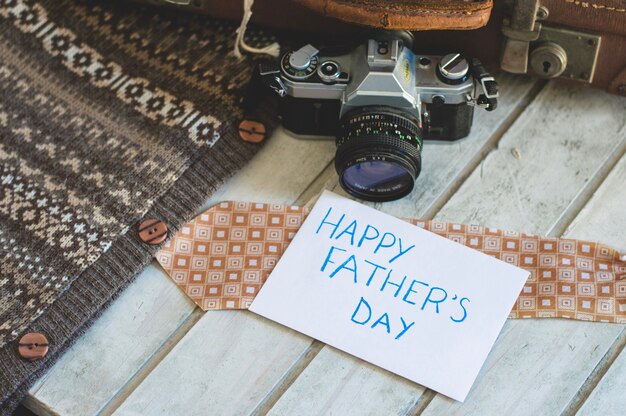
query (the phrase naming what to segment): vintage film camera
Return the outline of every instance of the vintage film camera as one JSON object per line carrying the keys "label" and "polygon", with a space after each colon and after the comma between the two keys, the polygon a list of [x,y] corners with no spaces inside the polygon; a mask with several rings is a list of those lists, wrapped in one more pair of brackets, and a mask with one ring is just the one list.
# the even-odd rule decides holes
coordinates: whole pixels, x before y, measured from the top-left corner
{"label": "vintage film camera", "polygon": [[[279,94],[283,127],[296,136],[332,136],[336,139],[337,149],[335,164],[341,186],[350,194],[358,198],[371,201],[386,201],[398,199],[410,193],[420,172],[422,143],[423,139],[451,141],[468,136],[471,127],[474,107],[479,106],[491,111],[496,108],[498,93],[497,84],[476,59],[470,60],[456,53],[443,56],[416,55],[407,44],[411,43],[408,37],[395,36],[370,40],[352,49],[332,47],[319,50],[309,44],[283,55],[279,62],[264,63],[259,66],[259,73],[264,83]],[[479,95],[475,92],[479,89],[483,92]]]}

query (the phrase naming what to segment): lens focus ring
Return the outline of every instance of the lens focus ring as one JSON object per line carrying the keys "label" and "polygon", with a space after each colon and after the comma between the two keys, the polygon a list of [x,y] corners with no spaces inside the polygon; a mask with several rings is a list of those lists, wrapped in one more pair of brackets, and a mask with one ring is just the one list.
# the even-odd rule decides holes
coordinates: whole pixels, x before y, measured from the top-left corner
{"label": "lens focus ring", "polygon": [[370,106],[351,111],[342,118],[337,137],[337,150],[335,166],[340,178],[340,184],[351,195],[370,201],[386,201],[400,198],[409,193],[412,189],[421,167],[421,131],[418,120],[411,114],[399,109],[383,106]]}

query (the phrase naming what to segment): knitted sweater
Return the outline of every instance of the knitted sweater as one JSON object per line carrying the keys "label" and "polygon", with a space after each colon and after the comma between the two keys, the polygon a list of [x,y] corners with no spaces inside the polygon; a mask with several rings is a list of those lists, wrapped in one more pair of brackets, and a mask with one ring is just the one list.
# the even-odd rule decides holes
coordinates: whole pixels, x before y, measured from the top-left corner
{"label": "knitted sweater", "polygon": [[[103,310],[150,260],[156,247],[145,244],[137,236],[137,222],[146,217],[162,219],[172,231],[194,215],[196,209],[229,176],[250,159],[259,146],[241,141],[236,128],[244,116],[241,101],[254,64],[247,58],[237,60],[232,53],[235,27],[229,23],[129,4],[79,3],[69,0],[0,0],[0,409],[9,414],[35,380],[82,334]],[[17,340],[27,332],[41,332],[49,339],[49,351],[45,358],[30,363],[17,354]],[[260,106],[254,118],[271,124],[272,106]],[[269,40],[258,30],[247,40],[265,43]]]}

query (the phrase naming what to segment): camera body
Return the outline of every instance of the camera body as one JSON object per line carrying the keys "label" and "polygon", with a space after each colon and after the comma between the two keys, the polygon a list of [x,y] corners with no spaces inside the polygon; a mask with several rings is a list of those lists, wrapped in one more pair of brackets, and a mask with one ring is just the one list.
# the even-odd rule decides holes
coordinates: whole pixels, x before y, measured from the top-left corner
{"label": "camera body", "polygon": [[344,54],[331,56],[324,55],[310,44],[286,54],[280,60],[280,75],[284,96],[280,103],[283,126],[296,135],[334,136],[337,123],[341,116],[353,108],[371,105],[386,105],[407,110],[423,121],[423,140],[456,140],[467,136],[471,129],[474,107],[469,104],[474,88],[474,80],[470,73],[470,63],[458,54],[450,54],[445,56],[417,55],[404,45],[401,39],[383,40],[370,39],[365,43]]}
{"label": "camera body", "polygon": [[[351,49],[332,47],[319,50],[310,44],[282,55],[280,61],[259,66],[259,73],[264,82],[280,96],[280,111],[284,128],[297,137],[335,136],[337,145],[335,165],[340,178],[340,183],[348,193],[363,199],[381,201],[397,199],[410,192],[421,169],[421,152],[423,139],[453,141],[469,135],[475,106],[493,110],[496,106],[498,93],[495,81],[477,60],[469,60],[457,53],[440,56],[415,54],[405,43],[407,39],[388,37],[379,39],[371,39]],[[485,92],[475,98],[477,84]]]}

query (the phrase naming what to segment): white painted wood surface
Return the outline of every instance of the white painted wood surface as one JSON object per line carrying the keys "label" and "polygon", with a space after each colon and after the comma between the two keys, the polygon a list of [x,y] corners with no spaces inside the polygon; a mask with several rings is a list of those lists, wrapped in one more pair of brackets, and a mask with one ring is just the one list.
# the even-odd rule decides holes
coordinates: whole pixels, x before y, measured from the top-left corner
{"label": "white painted wood surface", "polygon": [[[617,149],[623,149],[624,121],[613,115],[624,113],[624,100],[614,97],[607,100],[603,93],[550,84],[539,95],[499,142],[497,150],[491,153],[436,215],[438,219],[490,225],[541,233],[547,233],[593,175]],[[426,409],[425,414],[514,414],[559,414],[621,331],[621,326],[550,320],[510,321],[491,354],[472,392],[464,405],[438,395]],[[276,404],[277,414],[295,414],[300,408],[310,408],[315,414],[322,410],[318,406],[330,397],[347,398],[350,394],[339,394],[339,389],[328,392],[300,385],[315,377],[299,378]],[[319,354],[302,375],[317,368],[341,368],[342,357]],[[351,414],[360,414],[372,406],[369,392],[363,392],[362,407],[351,407]],[[401,413],[412,397],[402,397],[393,407],[385,407],[388,413]],[[391,374],[380,383],[393,384]],[[522,156],[518,161],[511,149],[517,149]],[[600,129],[607,133],[599,138],[595,133]],[[568,129],[564,138],[559,129]],[[588,333],[593,336],[593,343],[587,340]],[[317,360],[331,360],[319,365]],[[334,372],[329,372],[326,377],[335,377]],[[571,137],[569,132],[576,132],[577,137]],[[572,361],[583,365],[572,366]],[[515,383],[505,383],[512,378]],[[406,211],[399,215],[408,216]]]}
{"label": "white painted wood surface", "polygon": [[326,345],[269,412],[270,415],[355,415],[408,414],[415,406],[426,388],[382,370],[368,363]]}
{"label": "white painted wood surface", "polygon": [[[615,152],[623,153],[626,136],[624,117],[626,113],[626,101],[603,93],[575,87],[552,84],[546,87],[500,142],[498,150],[489,155],[448,203],[439,218],[481,223],[545,234],[555,233],[552,227],[567,209],[578,209],[577,195]],[[462,405],[438,394],[425,410],[424,415],[451,414],[561,414],[622,330],[622,325],[555,320],[512,320],[507,323],[507,330],[499,338],[466,402]],[[522,157],[519,161],[510,153],[513,148],[519,148]],[[600,209],[595,215],[608,220]]]}
{"label": "white painted wood surface", "polygon": [[[603,379],[612,351],[616,357],[623,347],[622,326],[558,320],[508,321],[465,404],[455,402],[306,337],[247,312],[199,312],[156,266],[150,268],[121,296],[77,344],[31,389],[28,404],[42,414],[80,415],[99,414],[249,414],[305,415],[310,414],[569,414],[582,405],[583,414],[607,414],[608,403],[623,404],[619,388],[623,386],[625,354],[620,354]],[[496,113],[477,111],[471,137],[450,145],[430,144],[425,147],[423,173],[410,197],[376,207],[394,215],[430,217],[557,235],[572,221],[566,235],[598,240],[625,248],[626,163],[623,159],[605,180],[606,176],[626,148],[626,100],[575,86],[547,84],[535,98],[539,84],[523,78],[502,75],[503,99]],[[310,204],[322,188],[338,189],[332,161],[334,150],[333,142],[293,140],[279,131],[253,160],[206,204],[229,199]],[[137,336],[151,329],[153,334],[136,346]],[[588,403],[582,395],[594,390]]]}
{"label": "white painted wood surface", "polygon": [[84,415],[95,414],[108,402],[121,386],[125,385],[150,356],[163,345],[191,314],[195,305],[167,276],[160,267],[151,264],[122,294],[115,302],[94,324],[87,332],[30,390],[29,406],[38,413],[57,413],[63,415]]}
{"label": "white painted wood surface", "polygon": [[626,379],[623,374],[626,374],[626,355],[622,352],[617,359],[610,367],[598,386],[584,403],[578,414],[582,416],[592,416],[596,415],[611,416],[623,416],[626,403],[626,396],[623,391],[626,387]]}
{"label": "white painted wood surface", "polygon": [[[178,344],[132,395],[132,400],[126,400],[115,413],[122,415],[165,415],[182,414],[192,416],[202,416],[213,413],[212,408],[218,414],[246,414],[252,411],[263,397],[302,354],[311,343],[309,338],[246,311],[220,311],[214,314],[206,314]],[[230,342],[221,341],[227,335]]]}
{"label": "white painted wood surface", "polygon": [[[587,238],[595,240],[600,240],[619,249],[621,253],[626,254],[626,155],[620,161],[587,205],[568,230],[567,234],[576,238]],[[607,368],[606,364],[603,370],[589,379],[596,385],[588,399],[583,402],[579,415],[602,415],[611,416],[623,415],[626,408],[626,356],[624,339],[621,339],[612,346],[619,354],[614,363]]]}

